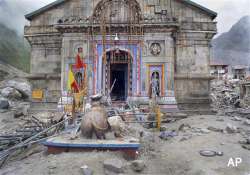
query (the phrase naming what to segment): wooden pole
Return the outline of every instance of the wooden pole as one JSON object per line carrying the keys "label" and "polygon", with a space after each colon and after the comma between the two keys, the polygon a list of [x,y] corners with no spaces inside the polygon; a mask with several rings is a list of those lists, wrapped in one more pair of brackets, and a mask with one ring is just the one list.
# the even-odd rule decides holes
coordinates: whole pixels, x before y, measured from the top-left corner
{"label": "wooden pole", "polygon": [[161,115],[160,108],[157,104],[156,110],[157,120],[157,129],[160,130],[161,124]]}

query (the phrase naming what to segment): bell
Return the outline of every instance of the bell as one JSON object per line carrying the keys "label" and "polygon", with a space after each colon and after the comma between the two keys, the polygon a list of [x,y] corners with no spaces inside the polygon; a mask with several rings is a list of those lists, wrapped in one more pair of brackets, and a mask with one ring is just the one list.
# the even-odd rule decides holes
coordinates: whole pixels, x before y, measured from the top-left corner
{"label": "bell", "polygon": [[115,39],[113,40],[118,41],[119,41],[119,38],[117,33],[116,32]]}

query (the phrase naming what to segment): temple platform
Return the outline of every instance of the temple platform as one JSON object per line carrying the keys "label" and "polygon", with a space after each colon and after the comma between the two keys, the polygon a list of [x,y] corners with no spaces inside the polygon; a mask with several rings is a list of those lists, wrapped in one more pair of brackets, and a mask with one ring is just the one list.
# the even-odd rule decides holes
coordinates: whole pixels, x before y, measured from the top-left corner
{"label": "temple platform", "polygon": [[47,139],[46,141],[42,142],[42,144],[48,148],[48,153],[51,154],[56,154],[64,152],[75,152],[99,150],[100,151],[116,151],[123,152],[125,157],[131,159],[135,159],[137,155],[138,151],[140,147],[140,143],[136,141],[136,139],[123,138],[111,140],[105,140],[89,139],[85,139],[80,137],[75,139],[71,139],[71,135],[69,134],[65,134],[63,135],[54,137],[54,138]]}

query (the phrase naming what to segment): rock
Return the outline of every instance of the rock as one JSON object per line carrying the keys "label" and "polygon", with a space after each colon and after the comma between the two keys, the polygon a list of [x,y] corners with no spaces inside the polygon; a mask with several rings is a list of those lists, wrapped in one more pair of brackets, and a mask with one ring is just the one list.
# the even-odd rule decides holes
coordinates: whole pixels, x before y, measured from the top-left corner
{"label": "rock", "polygon": [[246,149],[250,151],[250,145],[242,145],[242,148]]}
{"label": "rock", "polygon": [[236,133],[238,131],[236,126],[234,126],[231,124],[227,124],[227,125],[226,129],[225,129],[228,134]]}
{"label": "rock", "polygon": [[242,123],[245,125],[250,126],[250,120],[246,120]]}
{"label": "rock", "polygon": [[223,122],[224,122],[224,119],[220,118],[219,118],[217,119],[216,120],[216,121]]}
{"label": "rock", "polygon": [[241,108],[241,101],[242,100],[238,99],[234,102],[234,107],[237,108]]}
{"label": "rock", "polygon": [[117,159],[107,159],[109,160],[105,160],[103,164],[105,169],[112,172],[117,173],[123,173],[124,171],[123,167],[124,169],[123,162],[121,160]]}
{"label": "rock", "polygon": [[245,110],[240,110],[239,113],[241,116],[246,118],[250,119],[250,109],[243,109]]}
{"label": "rock", "polygon": [[205,128],[201,128],[200,131],[201,129],[201,133],[207,134],[211,132],[209,130]]}
{"label": "rock", "polygon": [[124,122],[120,116],[113,116],[108,118],[108,122],[111,128],[111,129],[114,133],[116,137],[122,137],[122,134],[126,131],[126,127]]}
{"label": "rock", "polygon": [[10,81],[5,82],[5,87],[9,87],[14,88],[19,91],[22,95],[23,98],[30,98],[31,94],[31,86],[28,82],[22,81],[12,80],[8,80]]}
{"label": "rock", "polygon": [[14,111],[14,118],[18,118],[22,116],[24,116],[23,112],[21,111]]}
{"label": "rock", "polygon": [[196,133],[207,134],[211,132],[207,129],[205,128],[199,128],[193,127],[192,130],[192,132]]}
{"label": "rock", "polygon": [[179,128],[178,129],[179,131],[183,131],[184,132],[192,127],[188,124],[181,124]]}
{"label": "rock", "polygon": [[0,101],[0,109],[9,109],[10,104],[9,103],[7,99],[1,98]]}
{"label": "rock", "polygon": [[176,112],[178,113],[173,113],[173,114],[169,116],[171,116],[178,119],[184,119],[188,117],[188,115],[184,113]]}
{"label": "rock", "polygon": [[1,93],[3,97],[7,98],[12,99],[18,100],[22,98],[22,94],[17,90],[11,87],[7,87],[3,89],[2,89]]}
{"label": "rock", "polygon": [[226,109],[225,112],[226,115],[229,115],[234,113],[238,111],[231,109]]}
{"label": "rock", "polygon": [[19,104],[14,111],[14,118],[18,118],[22,116],[27,116],[28,114],[28,109],[31,107],[29,105],[25,104]]}
{"label": "rock", "polygon": [[230,120],[237,121],[241,121],[241,118],[240,118],[236,116],[235,116]]}
{"label": "rock", "polygon": [[85,165],[81,167],[81,169],[83,173],[83,175],[93,175],[93,171],[86,165]]}
{"label": "rock", "polygon": [[55,165],[50,165],[49,164],[48,169],[52,169],[50,170],[55,169],[58,167]]}
{"label": "rock", "polygon": [[132,162],[131,161],[131,166],[132,170],[134,170],[136,172],[142,172],[146,166],[145,165],[144,161],[140,160],[136,160]]}
{"label": "rock", "polygon": [[192,138],[192,135],[187,135],[189,136],[184,136],[179,140],[180,142],[188,140]]}
{"label": "rock", "polygon": [[223,129],[218,128],[210,126],[210,127],[207,128],[208,130],[216,132],[220,132],[223,133]]}
{"label": "rock", "polygon": [[167,130],[167,128],[163,126],[162,126],[161,125],[160,130],[162,132]]}
{"label": "rock", "polygon": [[175,131],[163,131],[165,132],[161,132],[159,137],[164,140],[168,140],[170,138],[174,137],[178,135]]}

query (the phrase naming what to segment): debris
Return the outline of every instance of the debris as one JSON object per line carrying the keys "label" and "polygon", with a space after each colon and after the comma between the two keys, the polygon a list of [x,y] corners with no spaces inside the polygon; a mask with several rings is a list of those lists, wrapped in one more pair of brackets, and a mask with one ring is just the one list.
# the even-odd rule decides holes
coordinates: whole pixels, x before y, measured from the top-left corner
{"label": "debris", "polygon": [[168,118],[171,117],[169,118],[183,119],[187,118],[189,116],[187,114],[178,112],[174,112],[176,113],[166,113],[164,117]]}
{"label": "debris", "polygon": [[244,121],[243,124],[249,126],[250,126],[250,120],[248,119]]}
{"label": "debris", "polygon": [[148,142],[152,142],[151,143],[155,142],[155,138],[153,134],[151,132],[147,132],[143,131],[142,134],[143,141],[144,140]]}
{"label": "debris", "polygon": [[124,167],[123,162],[119,159],[108,159],[109,160],[105,160],[103,163],[105,169],[112,172],[117,173],[123,173],[124,171]]}
{"label": "debris", "polygon": [[112,130],[113,131],[114,131],[116,137],[121,137],[123,133],[124,133],[126,129],[125,128],[125,124],[120,116],[113,116],[108,118],[108,122]]}
{"label": "debris", "polygon": [[223,156],[223,152],[219,152],[210,150],[202,150],[198,153],[200,153],[200,155],[207,157],[222,156]]}
{"label": "debris", "polygon": [[93,171],[86,165],[85,165],[81,167],[81,169],[83,173],[83,175],[93,175]]}
{"label": "debris", "polygon": [[240,145],[241,143],[242,148],[249,150],[250,150],[250,138],[247,138],[247,139],[239,141]]}
{"label": "debris", "polygon": [[24,115],[23,112],[24,111],[14,111],[14,118],[18,118]]}
{"label": "debris", "polygon": [[237,112],[236,110],[232,109],[226,109],[225,112],[226,115],[231,115]]}
{"label": "debris", "polygon": [[[1,135],[0,138],[0,144],[2,140],[7,140],[8,142],[2,150],[3,150],[0,155],[0,161],[2,161],[0,167],[6,162],[5,160],[17,150],[21,149],[19,148],[24,148],[28,146],[38,142],[56,133],[61,126],[61,125],[65,123],[65,120],[62,121],[54,125],[50,126],[44,129],[39,121],[35,121],[33,118],[33,122],[34,122],[32,126],[25,127],[25,124],[23,129],[17,129],[15,134],[9,135]],[[27,120],[28,124],[31,120]]]}
{"label": "debris", "polygon": [[10,87],[7,87],[3,89],[2,88],[1,95],[6,98],[18,100],[22,98],[22,94],[14,88]]}
{"label": "debris", "polygon": [[188,140],[192,138],[192,135],[187,135],[185,136],[184,136],[179,140],[180,142]]}
{"label": "debris", "polygon": [[233,124],[227,124],[227,125],[226,129],[225,129],[228,134],[237,133],[238,132],[237,127],[232,125]]}
{"label": "debris", "polygon": [[236,116],[235,116],[230,120],[237,121],[241,121],[242,119]]}
{"label": "debris", "polygon": [[250,109],[247,109],[239,111],[239,113],[240,115],[249,119],[250,119]]}
{"label": "debris", "polygon": [[168,140],[170,138],[174,137],[178,135],[175,131],[163,131],[165,132],[161,132],[159,137],[164,140]]}
{"label": "debris", "polygon": [[239,141],[240,144],[250,144],[250,138],[248,139]]}
{"label": "debris", "polygon": [[238,99],[234,102],[234,107],[237,108],[241,108],[241,101],[242,100]]}
{"label": "debris", "polygon": [[57,168],[58,167],[54,165],[50,165],[49,167],[48,165],[48,169],[52,170]]}
{"label": "debris", "polygon": [[200,131],[202,133],[207,134],[211,132],[209,130],[205,128],[201,128]]}
{"label": "debris", "polygon": [[246,149],[250,151],[250,145],[242,145],[242,148]]}
{"label": "debris", "polygon": [[7,100],[3,98],[1,99],[0,100],[0,109],[9,109],[10,104],[9,104],[8,100]]}
{"label": "debris", "polygon": [[219,122],[224,122],[224,119],[220,118],[219,118],[215,120]]}
{"label": "debris", "polygon": [[238,81],[232,81],[224,80],[220,81],[216,80],[211,82],[211,94],[212,104],[213,110],[224,113],[227,115],[231,115],[238,112],[234,109],[240,109],[248,107],[244,104],[243,100],[240,99],[240,82]]}
{"label": "debris", "polygon": [[188,124],[181,124],[179,128],[178,127],[178,131],[183,131],[184,132],[189,129],[191,129],[191,126]]}
{"label": "debris", "polygon": [[218,128],[210,126],[210,127],[207,128],[208,130],[216,132],[220,132],[223,133],[223,129]]}
{"label": "debris", "polygon": [[144,162],[145,161],[139,160],[134,160],[136,161],[132,161],[131,164],[131,168],[136,172],[142,172],[146,166]]}
{"label": "debris", "polygon": [[163,132],[167,130],[167,128],[163,126],[161,126],[160,129],[161,132]]}
{"label": "debris", "polygon": [[192,130],[192,132],[197,133],[207,134],[211,132],[207,129],[205,128],[199,128],[193,127]]}
{"label": "debris", "polygon": [[130,138],[129,141],[131,143],[139,143],[139,139],[135,138]]}

